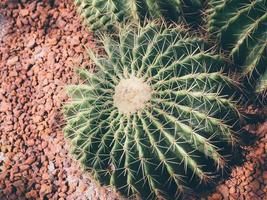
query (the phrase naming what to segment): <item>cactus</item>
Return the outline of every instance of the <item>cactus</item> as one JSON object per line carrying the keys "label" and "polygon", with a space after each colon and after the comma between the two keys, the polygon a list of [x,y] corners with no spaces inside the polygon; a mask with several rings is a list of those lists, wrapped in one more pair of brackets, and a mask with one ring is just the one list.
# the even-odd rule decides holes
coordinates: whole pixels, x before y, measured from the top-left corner
{"label": "cactus", "polygon": [[109,29],[113,27],[116,22],[125,22],[130,20],[135,21],[139,21],[143,22],[147,18],[159,18],[163,17],[170,21],[181,22],[185,16],[186,20],[195,27],[201,20],[201,11],[203,0],[163,0],[165,1],[157,0],[94,0],[75,0],[75,4],[79,7],[78,8],[79,13],[81,13],[85,20],[90,26],[92,30],[96,30],[103,27]]}
{"label": "cactus", "polygon": [[85,170],[89,170],[93,177],[103,185],[111,185],[124,196],[134,196],[146,199],[177,199],[187,193],[201,186],[205,186],[210,184],[225,172],[238,141],[239,121],[240,115],[238,111],[239,103],[234,97],[239,91],[237,83],[223,73],[227,66],[227,62],[222,56],[215,53],[204,39],[189,35],[183,27],[177,26],[160,25],[156,22],[150,22],[143,27],[130,25],[119,29],[119,37],[111,37],[101,36],[106,55],[97,55],[89,50],[90,57],[94,62],[98,70],[93,74],[84,69],[78,68],[76,73],[83,80],[82,84],[68,86],[67,91],[72,100],[64,105],[64,113],[67,121],[64,131],[65,135],[71,142],[73,156],[80,161]]}
{"label": "cactus", "polygon": [[[227,0],[223,1],[219,0],[210,0],[210,8],[208,12],[209,19],[208,23],[209,32],[213,34],[219,42],[221,47],[228,52],[231,57],[233,58],[234,62],[240,66],[240,70],[243,74],[246,86],[257,93],[262,95],[264,97],[267,93],[267,0]],[[265,97],[265,104],[267,102]]]}

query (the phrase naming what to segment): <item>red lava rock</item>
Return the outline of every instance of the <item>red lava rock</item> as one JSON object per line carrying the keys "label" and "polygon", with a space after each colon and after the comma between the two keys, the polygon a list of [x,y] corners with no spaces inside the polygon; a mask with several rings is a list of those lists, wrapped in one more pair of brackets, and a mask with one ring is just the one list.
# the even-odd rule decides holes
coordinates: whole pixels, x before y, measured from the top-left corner
{"label": "red lava rock", "polygon": [[223,198],[221,194],[219,193],[215,193],[210,197],[208,197],[208,200],[223,200]]}
{"label": "red lava rock", "polygon": [[27,193],[26,193],[25,197],[28,199],[32,199],[30,198],[36,199],[38,195],[38,194],[36,190],[32,190],[30,191]]}
{"label": "red lava rock", "polygon": [[46,141],[43,141],[41,144],[42,149],[46,148],[48,144]]}
{"label": "red lava rock", "polygon": [[28,157],[25,161],[24,164],[29,165],[30,165],[35,162],[36,158],[33,156]]}
{"label": "red lava rock", "polygon": [[50,175],[48,173],[44,173],[42,176],[43,179],[46,180],[50,179]]}
{"label": "red lava rock", "polygon": [[59,37],[55,37],[48,39],[48,41],[49,45],[53,46],[57,44],[59,40]]}
{"label": "red lava rock", "polygon": [[35,45],[36,43],[35,38],[31,38],[27,43],[26,46],[27,48],[32,49]]}
{"label": "red lava rock", "polygon": [[18,17],[16,21],[16,25],[18,28],[22,28],[22,22]]}
{"label": "red lava rock", "polygon": [[15,71],[11,71],[9,75],[12,77],[14,77],[18,76],[18,73]]}
{"label": "red lava rock", "polygon": [[52,188],[51,185],[42,184],[41,187],[40,192],[40,196],[44,196],[51,193],[52,192]]}
{"label": "red lava rock", "polygon": [[80,44],[80,40],[79,36],[76,36],[72,38],[70,42],[71,45],[75,46]]}
{"label": "red lava rock", "polygon": [[29,10],[27,9],[22,9],[20,10],[20,14],[23,18],[24,17],[28,15],[29,15]]}
{"label": "red lava rock", "polygon": [[38,116],[33,116],[32,119],[34,123],[37,123],[42,121],[42,117],[37,115]]}
{"label": "red lava rock", "polygon": [[218,188],[218,190],[222,195],[224,199],[228,199],[229,194],[229,190],[227,186],[223,185],[220,185]]}
{"label": "red lava rock", "polygon": [[31,139],[27,141],[27,145],[30,146],[34,146],[35,144],[35,143],[34,139]]}
{"label": "red lava rock", "polygon": [[13,57],[9,59],[8,59],[6,64],[9,66],[15,65],[18,61],[19,60],[18,56],[15,56]]}
{"label": "red lava rock", "polygon": [[232,186],[229,190],[230,195],[231,194],[234,194],[236,191],[235,187]]}
{"label": "red lava rock", "polygon": [[251,182],[251,187],[254,192],[257,192],[260,188],[260,184],[258,180],[253,180],[255,181]]}
{"label": "red lava rock", "polygon": [[30,166],[28,165],[20,165],[19,168],[21,171],[24,171],[30,168]]}
{"label": "red lava rock", "polygon": [[5,112],[6,112],[11,109],[10,104],[4,101],[3,100],[1,104],[0,105],[1,105],[0,110],[0,111]]}
{"label": "red lava rock", "polygon": [[66,24],[66,22],[61,18],[60,17],[57,21],[57,24],[58,28],[62,29],[65,28]]}

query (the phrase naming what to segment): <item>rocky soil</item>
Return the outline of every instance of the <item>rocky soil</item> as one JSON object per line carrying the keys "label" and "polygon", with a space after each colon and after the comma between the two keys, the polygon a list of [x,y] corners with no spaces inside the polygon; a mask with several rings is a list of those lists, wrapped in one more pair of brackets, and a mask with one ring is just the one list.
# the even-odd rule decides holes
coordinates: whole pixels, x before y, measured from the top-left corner
{"label": "rocky soil", "polygon": [[[27,1],[22,3],[6,1],[0,1],[0,200],[48,199],[72,200],[99,199],[117,199],[116,194],[108,188],[102,188],[92,181],[89,175],[83,172],[79,166],[67,152],[68,146],[63,137],[62,127],[64,123],[60,109],[61,105],[67,99],[64,90],[64,85],[78,82],[73,72],[73,68],[79,66],[90,66],[90,61],[87,57],[85,47],[95,48],[92,34],[82,26],[81,21],[77,15],[71,1],[58,1],[53,5],[48,2]],[[247,126],[247,128],[252,135],[257,136],[256,142],[250,147],[245,147],[247,153],[243,163],[234,168],[229,178],[218,186],[215,190],[201,199],[216,200],[267,200],[267,121]]]}

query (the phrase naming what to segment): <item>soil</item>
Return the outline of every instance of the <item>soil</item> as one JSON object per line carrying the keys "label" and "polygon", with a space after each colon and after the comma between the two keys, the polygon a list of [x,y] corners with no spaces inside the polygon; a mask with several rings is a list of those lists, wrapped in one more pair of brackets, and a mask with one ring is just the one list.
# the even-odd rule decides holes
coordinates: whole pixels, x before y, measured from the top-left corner
{"label": "soil", "polygon": [[[73,71],[74,67],[84,66],[93,69],[86,52],[86,48],[95,48],[94,38],[91,32],[85,28],[74,7],[71,0],[57,1],[53,4],[48,1],[22,1],[17,2],[0,1],[0,200],[48,199],[73,200],[98,199],[105,200],[118,199],[116,193],[110,188],[101,187],[91,179],[89,174],[83,171],[79,165],[68,153],[69,145],[65,142],[62,131],[64,121],[60,110],[61,106],[67,99],[64,89],[65,84],[74,84],[79,82]],[[257,121],[246,127],[250,134],[256,137],[255,142],[251,142],[251,146],[243,147],[247,153],[243,162],[234,168],[228,178],[212,191],[200,199],[217,200],[267,200],[267,120],[261,122]],[[258,114],[257,109],[251,109],[251,114]]]}

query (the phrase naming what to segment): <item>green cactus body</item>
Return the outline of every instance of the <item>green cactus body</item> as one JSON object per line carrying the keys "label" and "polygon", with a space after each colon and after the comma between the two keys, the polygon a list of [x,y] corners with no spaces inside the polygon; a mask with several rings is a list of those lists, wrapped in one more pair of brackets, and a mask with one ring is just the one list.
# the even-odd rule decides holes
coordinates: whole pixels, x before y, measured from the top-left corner
{"label": "green cactus body", "polygon": [[209,31],[215,35],[223,49],[229,52],[230,56],[234,59],[235,63],[239,64],[249,87],[252,87],[253,90],[262,94],[267,93],[267,19],[267,0],[227,0],[223,1],[219,0],[210,0],[211,7],[209,11]]}
{"label": "green cactus body", "polygon": [[193,25],[197,25],[200,21],[201,9],[203,4],[202,0],[184,0],[186,1],[178,0],[115,0],[75,0],[75,3],[78,7],[79,12],[81,13],[85,20],[90,26],[92,30],[96,30],[102,28],[108,29],[114,26],[115,22],[129,21],[127,20],[138,21],[143,22],[147,18],[164,18],[170,21],[179,22],[183,21],[183,17],[188,18],[187,22]]}
{"label": "green cactus body", "polygon": [[72,144],[72,153],[81,162],[85,169],[90,171],[96,180],[105,185],[111,185],[124,196],[136,195],[144,199],[178,199],[183,193],[209,183],[218,177],[225,170],[236,143],[237,137],[239,115],[236,101],[233,97],[239,90],[233,80],[223,74],[223,70],[226,65],[224,58],[214,53],[202,38],[190,37],[182,27],[168,27],[164,25],[160,26],[152,21],[143,27],[128,27],[120,28],[118,40],[103,36],[102,40],[106,55],[96,55],[89,50],[90,56],[98,68],[97,74],[92,74],[84,69],[77,69],[77,73],[82,80],[84,84],[68,86],[68,93],[72,100],[63,107],[67,122],[65,129],[65,134]]}

